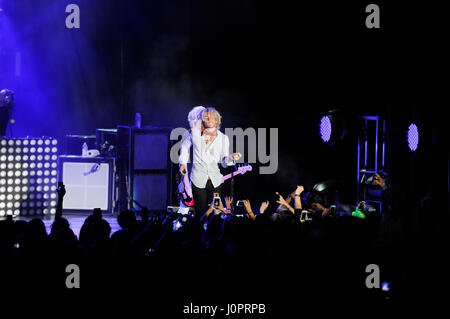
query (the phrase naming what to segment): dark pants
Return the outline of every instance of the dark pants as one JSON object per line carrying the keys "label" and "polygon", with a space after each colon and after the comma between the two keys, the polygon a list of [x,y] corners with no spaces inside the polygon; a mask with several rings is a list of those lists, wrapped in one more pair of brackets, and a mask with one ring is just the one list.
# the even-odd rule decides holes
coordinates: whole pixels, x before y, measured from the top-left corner
{"label": "dark pants", "polygon": [[205,188],[197,188],[193,183],[192,186],[193,196],[195,208],[195,216],[199,218],[207,211],[208,205],[212,203],[214,193],[220,193],[221,185],[215,188],[210,180],[208,180]]}

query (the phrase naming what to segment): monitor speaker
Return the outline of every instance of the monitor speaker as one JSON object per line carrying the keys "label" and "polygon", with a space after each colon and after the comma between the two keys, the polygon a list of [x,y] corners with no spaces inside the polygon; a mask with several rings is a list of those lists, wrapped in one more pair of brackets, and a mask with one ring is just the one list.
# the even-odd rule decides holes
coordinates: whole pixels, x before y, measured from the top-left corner
{"label": "monitor speaker", "polygon": [[112,213],[115,205],[114,186],[114,158],[100,158],[102,157],[89,158],[77,156],[59,156],[60,181],[62,180],[66,189],[66,193],[63,203],[63,210],[71,212],[90,213],[95,208],[99,208],[106,213]]}

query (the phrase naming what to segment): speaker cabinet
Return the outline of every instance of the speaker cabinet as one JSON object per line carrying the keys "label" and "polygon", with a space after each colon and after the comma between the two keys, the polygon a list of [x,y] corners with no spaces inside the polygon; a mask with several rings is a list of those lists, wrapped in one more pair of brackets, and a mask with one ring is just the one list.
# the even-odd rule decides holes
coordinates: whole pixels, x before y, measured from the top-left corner
{"label": "speaker cabinet", "polygon": [[66,189],[66,195],[64,196],[63,207],[64,211],[68,212],[91,213],[94,208],[101,208],[102,212],[110,214],[114,211],[116,198],[114,182],[115,178],[115,158],[93,157],[69,156],[59,156],[59,176],[65,185]]}
{"label": "speaker cabinet", "polygon": [[173,165],[170,160],[170,151],[172,144],[170,137],[171,128],[165,127],[148,127],[140,129],[126,126],[117,126],[117,141],[118,167],[120,184],[119,209],[121,211],[128,209],[140,209],[140,205],[146,206],[151,212],[164,211],[172,200],[173,192],[172,188],[173,170]]}

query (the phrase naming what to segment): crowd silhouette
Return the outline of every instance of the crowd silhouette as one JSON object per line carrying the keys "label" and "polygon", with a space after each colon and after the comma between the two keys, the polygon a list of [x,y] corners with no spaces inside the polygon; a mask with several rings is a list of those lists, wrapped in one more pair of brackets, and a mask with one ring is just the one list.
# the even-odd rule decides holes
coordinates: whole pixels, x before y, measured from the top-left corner
{"label": "crowd silhouette", "polygon": [[[58,189],[58,207],[49,235],[42,220],[38,218],[26,221],[9,218],[0,221],[0,270],[2,288],[25,287],[66,289],[66,266],[70,264],[79,265],[81,274],[81,289],[116,289],[123,291],[145,286],[149,294],[161,296],[207,296],[244,297],[249,302],[255,298],[281,301],[294,306],[302,297],[317,300],[351,300],[359,302],[385,302],[422,294],[439,285],[439,271],[445,265],[443,256],[446,223],[427,222],[408,239],[400,230],[405,212],[400,204],[396,204],[388,186],[383,189],[387,209],[382,219],[379,213],[368,214],[363,218],[333,213],[322,203],[310,203],[301,185],[285,198],[278,194],[280,207],[271,211],[269,202],[263,202],[259,209],[253,209],[249,200],[238,205],[229,197],[224,198],[225,204],[212,205],[201,217],[172,213],[150,214],[145,207],[141,212],[123,211],[116,217],[121,229],[111,234],[111,227],[97,208],[86,218],[77,238],[61,211],[65,190],[62,184]],[[377,264],[382,270],[383,289],[367,289],[365,282],[368,275],[365,271],[368,264]],[[428,197],[420,201],[419,210],[423,217],[432,209],[433,201]],[[303,215],[308,210],[308,219]]]}

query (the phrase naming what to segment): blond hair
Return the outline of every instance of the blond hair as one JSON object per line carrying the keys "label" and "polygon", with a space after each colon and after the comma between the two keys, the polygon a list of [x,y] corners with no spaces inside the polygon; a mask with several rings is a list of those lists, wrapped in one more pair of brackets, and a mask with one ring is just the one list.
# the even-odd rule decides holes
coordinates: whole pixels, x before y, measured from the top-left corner
{"label": "blond hair", "polygon": [[206,109],[202,111],[201,115],[202,121],[202,128],[204,128],[203,121],[207,120],[206,119],[206,112],[210,112],[213,113],[216,118],[217,124],[217,128],[220,129],[221,124],[221,120],[222,118],[219,112],[213,107],[207,107]]}

